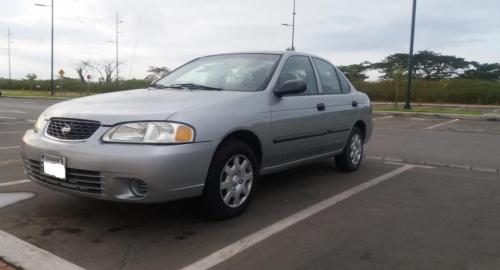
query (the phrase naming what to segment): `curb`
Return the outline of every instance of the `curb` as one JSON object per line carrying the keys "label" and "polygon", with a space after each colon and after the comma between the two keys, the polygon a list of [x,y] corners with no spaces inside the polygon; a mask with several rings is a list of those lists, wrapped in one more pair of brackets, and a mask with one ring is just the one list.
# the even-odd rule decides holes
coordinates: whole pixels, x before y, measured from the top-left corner
{"label": "curb", "polygon": [[442,113],[435,113],[413,112],[406,112],[384,111],[374,111],[372,114],[382,116],[391,116],[414,117],[432,117],[449,119],[453,119],[487,121],[500,121],[500,115],[493,114],[473,115],[454,114]]}
{"label": "curb", "polygon": [[[418,107],[420,106],[431,107],[441,107],[454,108],[458,107],[467,108],[473,108],[492,109],[500,109],[500,105],[492,105],[472,104],[462,104],[442,103],[443,104],[437,103],[417,103],[413,102],[412,104]],[[375,105],[394,105],[394,102],[381,102],[373,101],[372,104]]]}

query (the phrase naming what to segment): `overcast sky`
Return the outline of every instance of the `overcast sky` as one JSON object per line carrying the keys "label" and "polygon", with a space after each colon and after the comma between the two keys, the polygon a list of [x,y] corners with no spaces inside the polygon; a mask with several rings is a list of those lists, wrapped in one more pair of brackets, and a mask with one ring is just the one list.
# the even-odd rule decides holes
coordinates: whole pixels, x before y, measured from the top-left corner
{"label": "overcast sky", "polygon": [[[283,50],[290,46],[291,30],[280,23],[291,23],[292,0],[87,0],[55,0],[55,71],[64,68],[67,76],[76,77],[75,64],[84,59],[115,59],[115,44],[106,42],[115,38],[115,14],[119,13],[123,22],[120,26],[120,61],[124,62],[120,73],[127,78],[142,78],[146,76],[148,66],[165,66],[173,68],[195,57],[215,53],[248,50]],[[411,8],[411,0],[297,0],[296,33],[295,45],[298,51],[313,53],[327,58],[337,65],[358,63],[362,61],[378,61],[391,53],[408,51]],[[500,62],[500,3],[496,0],[419,0],[417,14],[416,50],[431,50],[446,54],[451,54],[482,62]],[[42,78],[50,78],[50,8],[37,7],[35,3],[51,4],[49,0],[0,0],[0,48],[7,48],[7,27],[12,31],[12,70],[14,78],[22,78],[28,73],[34,72]],[[0,77],[8,77],[7,50],[3,49],[0,53]]]}

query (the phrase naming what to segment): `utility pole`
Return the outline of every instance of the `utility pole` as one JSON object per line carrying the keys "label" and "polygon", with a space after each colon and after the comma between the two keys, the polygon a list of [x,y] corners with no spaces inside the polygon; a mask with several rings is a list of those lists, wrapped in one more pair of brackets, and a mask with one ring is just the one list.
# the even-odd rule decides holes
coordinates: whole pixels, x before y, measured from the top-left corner
{"label": "utility pole", "polygon": [[404,107],[404,109],[406,109],[410,110],[411,108],[412,82],[413,70],[413,62],[414,42],[415,26],[416,14],[416,10],[417,0],[413,0],[412,19],[411,29],[410,48],[408,64],[408,77],[407,96],[406,103]]}
{"label": "utility pole", "polygon": [[296,0],[294,0],[293,8],[293,12],[292,29],[292,41],[291,50],[294,51],[295,51],[294,42],[295,23],[296,9]]}
{"label": "utility pole", "polygon": [[295,51],[294,42],[295,25],[296,7],[296,0],[294,0],[293,3],[293,13],[292,24],[282,23],[283,26],[292,27],[292,38],[290,51]]}
{"label": "utility pole", "polygon": [[54,77],[54,0],[51,0],[51,95],[53,96],[55,92]]}
{"label": "utility pole", "polygon": [[51,78],[51,95],[54,95],[55,91],[54,74],[54,0],[51,0],[51,5],[39,4],[41,3],[35,3],[36,6],[45,7],[50,7],[51,9],[51,68],[50,72]]}
{"label": "utility pole", "polygon": [[10,32],[10,28],[8,28],[7,38],[8,44],[7,51],[8,49],[8,63],[9,81],[9,89],[11,89],[12,88],[11,83],[12,79],[11,70],[11,36],[14,35]]}
{"label": "utility pole", "polygon": [[118,12],[116,15],[116,38],[115,42],[116,48],[116,90],[119,90],[119,32],[119,24],[123,22],[124,21],[120,21]]}

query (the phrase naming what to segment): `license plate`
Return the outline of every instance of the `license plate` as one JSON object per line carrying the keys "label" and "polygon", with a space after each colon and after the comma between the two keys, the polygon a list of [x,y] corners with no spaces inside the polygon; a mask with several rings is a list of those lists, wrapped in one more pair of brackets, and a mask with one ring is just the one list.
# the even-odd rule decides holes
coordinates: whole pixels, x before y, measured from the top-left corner
{"label": "license plate", "polygon": [[47,175],[52,176],[59,179],[65,179],[66,177],[66,166],[65,168],[66,161],[64,157],[59,156],[47,155],[43,155],[41,159],[41,161],[43,169],[43,173]]}

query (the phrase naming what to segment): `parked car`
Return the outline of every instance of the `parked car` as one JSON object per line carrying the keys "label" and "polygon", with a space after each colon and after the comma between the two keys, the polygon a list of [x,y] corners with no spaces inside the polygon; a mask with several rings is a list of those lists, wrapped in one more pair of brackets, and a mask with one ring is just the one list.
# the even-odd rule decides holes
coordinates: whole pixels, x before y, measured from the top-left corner
{"label": "parked car", "polygon": [[367,142],[372,132],[372,110],[369,98],[357,90],[337,68],[324,58],[296,52],[254,52],[213,55],[197,58],[153,83],[150,88],[109,93],[74,99],[53,105],[41,114],[32,130],[28,130],[23,138],[22,151],[27,175],[35,182],[52,189],[92,198],[116,201],[144,203],[162,202],[201,195],[202,207],[211,217],[221,219],[234,217],[245,211],[254,196],[259,177],[326,158],[334,158],[338,168],[343,171],[356,171],[361,164],[363,157],[363,144]]}

